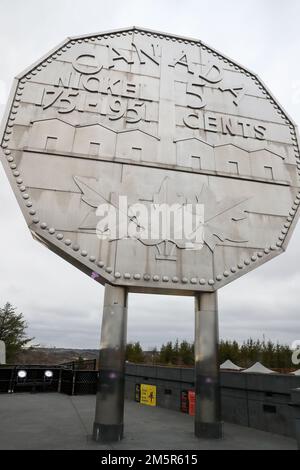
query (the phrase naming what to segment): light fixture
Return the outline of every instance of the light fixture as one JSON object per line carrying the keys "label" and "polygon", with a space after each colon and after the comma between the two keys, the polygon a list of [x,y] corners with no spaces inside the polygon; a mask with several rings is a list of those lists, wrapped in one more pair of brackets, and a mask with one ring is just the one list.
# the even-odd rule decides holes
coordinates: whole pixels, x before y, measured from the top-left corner
{"label": "light fixture", "polygon": [[28,373],[24,370],[22,370],[18,371],[18,374],[17,374],[19,378],[23,379],[26,378],[27,374]]}
{"label": "light fixture", "polygon": [[44,377],[51,378],[53,377],[53,372],[49,370],[46,370],[44,374],[46,376]]}

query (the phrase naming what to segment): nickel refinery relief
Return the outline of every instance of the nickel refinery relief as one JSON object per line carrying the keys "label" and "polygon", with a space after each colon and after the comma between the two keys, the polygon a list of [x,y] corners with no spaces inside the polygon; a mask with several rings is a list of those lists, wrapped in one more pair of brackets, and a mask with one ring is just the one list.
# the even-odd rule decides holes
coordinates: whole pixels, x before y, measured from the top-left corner
{"label": "nickel refinery relief", "polygon": [[[82,158],[110,160],[119,162],[126,161],[143,164],[159,163],[163,164],[163,161],[158,161],[160,139],[139,129],[126,129],[119,132],[100,124],[94,124],[82,126],[74,126],[59,119],[53,118],[33,122],[29,132],[28,141],[28,147],[24,150],[76,156]],[[263,180],[291,184],[291,177],[285,162],[285,158],[263,147],[259,150],[249,151],[233,144],[211,145],[197,137],[174,140],[176,155],[176,167],[201,173],[227,175],[234,177],[252,179],[256,181]]]}

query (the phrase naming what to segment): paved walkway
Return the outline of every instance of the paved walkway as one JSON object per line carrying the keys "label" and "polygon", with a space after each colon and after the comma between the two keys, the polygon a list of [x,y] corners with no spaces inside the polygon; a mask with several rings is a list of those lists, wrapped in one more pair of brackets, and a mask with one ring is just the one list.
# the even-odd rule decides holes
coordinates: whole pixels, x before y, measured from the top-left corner
{"label": "paved walkway", "polygon": [[224,426],[225,436],[223,440],[217,441],[197,440],[193,434],[193,418],[181,413],[159,408],[146,407],[133,402],[126,402],[125,424],[126,423],[124,440],[111,446],[102,446],[93,442],[90,437],[94,416],[95,396],[83,396],[71,397],[57,393],[49,394],[0,394],[0,449],[92,449],[96,450],[107,449],[121,450],[126,449],[184,450],[225,449],[267,449],[274,450],[283,449],[290,450],[296,449],[296,441],[288,438],[230,424]]}

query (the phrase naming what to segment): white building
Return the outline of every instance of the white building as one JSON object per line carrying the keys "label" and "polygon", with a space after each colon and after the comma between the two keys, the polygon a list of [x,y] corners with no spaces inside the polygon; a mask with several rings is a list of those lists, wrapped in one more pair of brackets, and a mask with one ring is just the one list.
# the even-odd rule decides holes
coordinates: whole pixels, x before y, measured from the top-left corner
{"label": "white building", "polygon": [[6,364],[6,347],[4,341],[0,340],[0,364]]}

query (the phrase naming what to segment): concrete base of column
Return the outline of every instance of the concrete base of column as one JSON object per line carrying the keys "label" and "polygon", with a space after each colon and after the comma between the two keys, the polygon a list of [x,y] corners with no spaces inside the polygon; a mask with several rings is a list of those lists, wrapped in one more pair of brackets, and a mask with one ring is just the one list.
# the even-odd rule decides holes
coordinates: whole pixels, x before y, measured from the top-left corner
{"label": "concrete base of column", "polygon": [[216,423],[205,423],[201,422],[201,423],[197,422],[199,423],[195,423],[195,435],[197,438],[208,439],[222,439],[223,437],[223,424],[222,422]]}
{"label": "concrete base of column", "polygon": [[93,440],[100,443],[104,443],[117,442],[123,439],[124,426],[123,424],[117,425],[105,425],[97,423],[94,423],[93,430]]}

